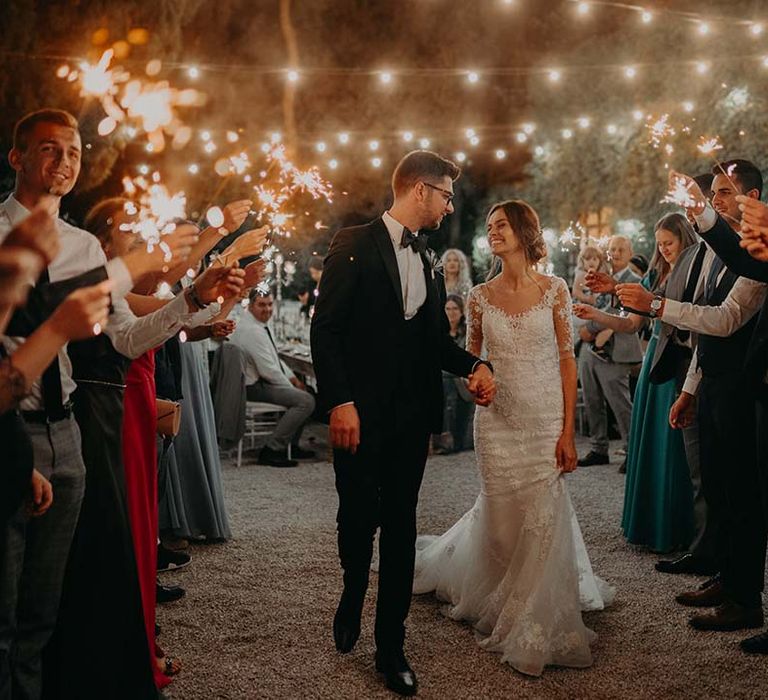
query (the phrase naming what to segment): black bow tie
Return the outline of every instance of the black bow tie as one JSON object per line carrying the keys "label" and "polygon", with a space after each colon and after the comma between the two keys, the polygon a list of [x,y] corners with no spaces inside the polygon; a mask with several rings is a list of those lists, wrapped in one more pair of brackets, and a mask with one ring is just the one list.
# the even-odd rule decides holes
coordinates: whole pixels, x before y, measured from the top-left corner
{"label": "black bow tie", "polygon": [[405,227],[402,233],[400,244],[402,248],[412,247],[413,250],[418,253],[424,253],[427,248],[427,237],[415,234]]}

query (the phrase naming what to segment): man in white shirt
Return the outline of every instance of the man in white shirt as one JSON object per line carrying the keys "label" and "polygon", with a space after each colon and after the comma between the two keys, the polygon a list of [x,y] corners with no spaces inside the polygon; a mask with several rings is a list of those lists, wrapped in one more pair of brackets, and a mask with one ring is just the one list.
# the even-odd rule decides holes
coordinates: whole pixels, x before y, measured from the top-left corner
{"label": "man in white shirt", "polygon": [[[269,323],[273,313],[274,301],[271,293],[263,294],[254,288],[250,294],[248,312],[244,314],[229,341],[243,350],[245,361],[246,389],[248,400],[276,404],[287,408],[259,454],[259,464],[277,467],[292,467],[298,465],[295,459],[310,459],[316,455],[313,451],[301,449],[299,440],[304,427],[315,410],[315,400],[306,387],[280,358]],[[287,448],[291,444],[291,457],[289,460]]]}

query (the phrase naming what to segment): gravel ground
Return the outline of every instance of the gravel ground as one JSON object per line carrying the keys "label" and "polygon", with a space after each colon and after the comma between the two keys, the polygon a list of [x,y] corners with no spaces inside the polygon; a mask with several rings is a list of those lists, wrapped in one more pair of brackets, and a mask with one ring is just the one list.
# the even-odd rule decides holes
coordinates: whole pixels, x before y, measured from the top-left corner
{"label": "gravel ground", "polygon": [[[373,594],[368,596],[361,637],[353,653],[340,656],[334,648],[330,629],[340,587],[335,538],[335,496],[332,467],[327,462],[303,463],[297,469],[281,470],[258,466],[252,458],[239,469],[227,460],[223,476],[234,540],[222,545],[192,545],[193,564],[178,573],[161,575],[164,582],[185,586],[186,598],[158,609],[162,646],[183,661],[184,669],[165,694],[173,700],[227,698],[392,698],[373,670]],[[768,698],[768,658],[748,657],[737,649],[743,633],[700,633],[687,627],[688,611],[675,604],[674,594],[695,585],[699,579],[661,575],[654,571],[655,554],[626,545],[619,530],[624,478],[617,473],[618,456],[612,465],[583,469],[569,477],[571,492],[595,571],[618,588],[617,602],[607,611],[586,614],[587,624],[598,633],[593,666],[587,670],[550,669],[539,680],[523,676],[477,647],[470,628],[441,616],[438,602],[426,595],[415,599],[411,610],[406,651],[420,681],[420,698],[459,698]],[[478,490],[473,452],[430,458],[420,498],[419,532],[440,534],[472,506]],[[325,454],[322,434],[316,431],[321,452]]]}

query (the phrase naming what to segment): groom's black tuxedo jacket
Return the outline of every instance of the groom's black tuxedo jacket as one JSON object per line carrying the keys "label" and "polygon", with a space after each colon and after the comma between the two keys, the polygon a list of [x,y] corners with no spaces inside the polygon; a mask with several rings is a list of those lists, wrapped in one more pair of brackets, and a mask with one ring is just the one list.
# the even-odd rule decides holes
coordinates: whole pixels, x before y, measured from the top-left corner
{"label": "groom's black tuxedo jacket", "polygon": [[[427,411],[428,427],[432,432],[441,432],[443,405],[441,369],[459,376],[468,376],[478,359],[455,344],[449,336],[449,324],[444,310],[446,293],[442,273],[434,270],[427,255],[421,254],[428,296],[416,319],[405,321],[399,270],[391,238],[381,217],[366,225],[342,229],[335,235],[326,258],[311,328],[311,346],[320,402],[326,411],[346,402],[354,402],[360,416],[362,429],[371,423],[387,422],[392,411],[416,398],[423,401]],[[401,387],[402,363],[419,362],[419,373],[427,396],[415,396]],[[414,336],[406,326],[417,322],[423,324],[418,347],[414,347]]]}
{"label": "groom's black tuxedo jacket", "polygon": [[[740,236],[719,216],[716,225],[702,236],[730,270],[737,275],[768,283],[768,264],[751,257],[747,251],[740,247]],[[768,366],[768,297],[766,299],[756,321],[745,359],[745,371],[755,390],[764,387],[764,379]]]}

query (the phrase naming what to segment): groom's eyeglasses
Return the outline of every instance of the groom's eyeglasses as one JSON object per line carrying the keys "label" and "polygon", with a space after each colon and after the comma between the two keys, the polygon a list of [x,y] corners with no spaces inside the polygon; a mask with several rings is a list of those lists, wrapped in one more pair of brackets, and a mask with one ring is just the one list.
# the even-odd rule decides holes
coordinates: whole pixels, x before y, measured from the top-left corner
{"label": "groom's eyeglasses", "polygon": [[423,184],[430,188],[439,192],[443,195],[446,205],[450,205],[453,201],[455,195],[451,192],[427,182],[423,182]]}

